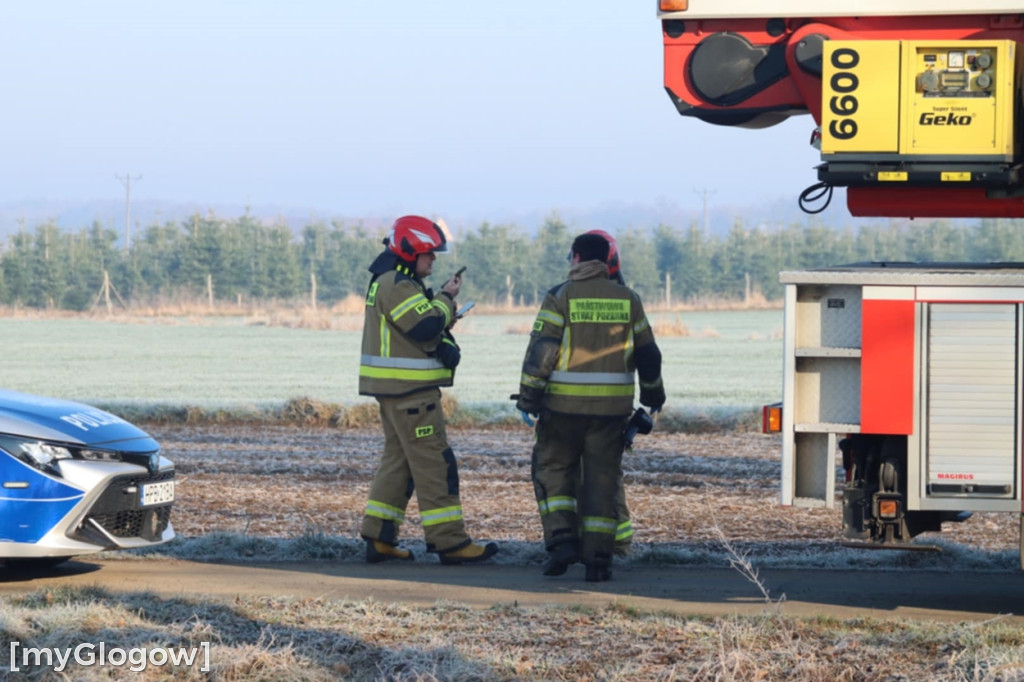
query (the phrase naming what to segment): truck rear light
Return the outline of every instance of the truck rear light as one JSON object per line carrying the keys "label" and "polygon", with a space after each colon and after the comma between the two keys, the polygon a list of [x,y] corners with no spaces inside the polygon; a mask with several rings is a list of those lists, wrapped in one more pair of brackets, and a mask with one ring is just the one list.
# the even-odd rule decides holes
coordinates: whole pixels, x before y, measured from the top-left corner
{"label": "truck rear light", "polygon": [[762,407],[762,433],[777,433],[781,432],[782,424],[782,403],[776,403]]}
{"label": "truck rear light", "polygon": [[878,513],[881,518],[892,519],[898,518],[898,501],[894,499],[881,499],[878,503]]}
{"label": "truck rear light", "polygon": [[660,0],[659,4],[660,10],[664,12],[675,11],[684,11],[688,9],[688,0]]}

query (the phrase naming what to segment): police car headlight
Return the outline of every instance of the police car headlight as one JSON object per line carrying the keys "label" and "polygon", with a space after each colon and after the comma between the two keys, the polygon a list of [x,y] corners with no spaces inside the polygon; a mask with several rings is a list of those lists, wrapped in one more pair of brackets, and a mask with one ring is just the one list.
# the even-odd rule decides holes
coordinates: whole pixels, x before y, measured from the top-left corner
{"label": "police car headlight", "polygon": [[122,455],[117,452],[83,449],[78,451],[78,456],[82,459],[90,461],[122,461]]}
{"label": "police car headlight", "polygon": [[72,454],[67,448],[39,441],[21,441],[20,446],[22,458],[27,460],[39,468],[44,469],[51,469],[56,461],[62,459],[68,459],[72,458]]}

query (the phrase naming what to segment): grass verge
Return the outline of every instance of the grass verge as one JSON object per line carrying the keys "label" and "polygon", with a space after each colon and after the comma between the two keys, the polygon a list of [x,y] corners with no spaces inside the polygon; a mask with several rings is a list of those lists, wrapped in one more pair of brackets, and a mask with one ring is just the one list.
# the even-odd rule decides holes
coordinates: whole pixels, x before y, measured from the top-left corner
{"label": "grass verge", "polygon": [[[371,400],[346,405],[321,401],[310,397],[297,397],[280,403],[260,406],[241,404],[232,404],[208,407],[127,402],[94,403],[96,407],[135,423],[167,424],[220,425],[253,423],[335,428],[369,428],[380,426],[377,404]],[[761,426],[760,408],[744,406],[707,408],[695,406],[682,406],[668,409],[657,416],[655,428],[660,431],[694,433],[757,432]],[[447,394],[442,397],[442,405],[449,425],[453,427],[518,426],[521,419],[511,403],[481,403],[461,404],[453,397]]]}
{"label": "grass verge", "polygon": [[[1,599],[0,631],[7,641],[20,643],[10,664],[21,667],[4,678],[23,680],[73,679],[83,681],[115,679],[162,680],[355,680],[478,681],[487,680],[604,680],[610,682],[649,680],[950,680],[1024,680],[1024,628],[998,618],[987,622],[955,624],[872,619],[792,618],[768,610],[762,615],[711,618],[641,612],[616,604],[601,608],[521,607],[513,602],[479,610],[444,600],[427,607],[320,598],[238,597],[217,601],[80,587],[44,589],[23,596]],[[73,662],[59,672],[44,665],[28,665],[18,657],[27,649],[58,648],[100,642],[126,651],[209,646],[210,671],[201,673],[200,664],[135,667],[85,666]]]}

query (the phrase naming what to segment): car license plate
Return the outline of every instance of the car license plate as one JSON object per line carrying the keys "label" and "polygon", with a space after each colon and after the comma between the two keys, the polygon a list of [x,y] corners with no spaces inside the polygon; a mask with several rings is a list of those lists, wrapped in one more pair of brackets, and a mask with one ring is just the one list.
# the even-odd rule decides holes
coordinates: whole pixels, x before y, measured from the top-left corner
{"label": "car license plate", "polygon": [[140,506],[144,507],[153,505],[170,503],[174,501],[175,485],[175,481],[166,481],[141,485],[141,499]]}

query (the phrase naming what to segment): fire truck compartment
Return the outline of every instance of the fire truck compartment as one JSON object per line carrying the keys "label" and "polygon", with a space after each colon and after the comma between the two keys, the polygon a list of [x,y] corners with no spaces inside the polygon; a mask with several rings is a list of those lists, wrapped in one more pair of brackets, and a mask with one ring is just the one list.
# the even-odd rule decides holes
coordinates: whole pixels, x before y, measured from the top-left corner
{"label": "fire truck compartment", "polygon": [[874,434],[906,439],[906,493],[908,509],[946,511],[1021,511],[1022,431],[1022,321],[1024,317],[1024,263],[869,263],[783,272],[779,279],[785,286],[782,488],[782,504],[810,507],[834,507],[843,473],[837,443],[850,434]]}

